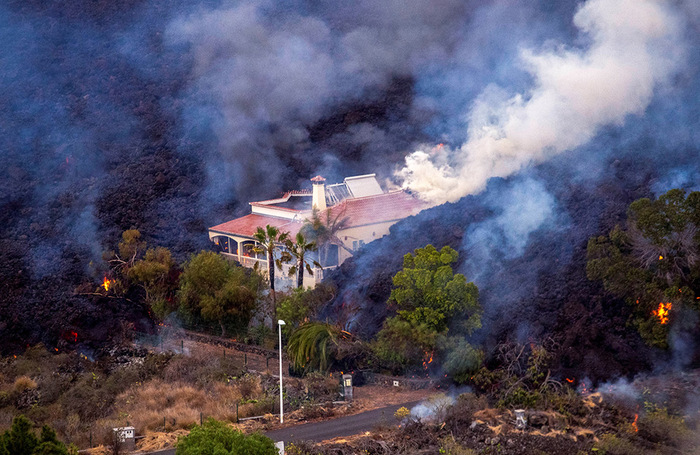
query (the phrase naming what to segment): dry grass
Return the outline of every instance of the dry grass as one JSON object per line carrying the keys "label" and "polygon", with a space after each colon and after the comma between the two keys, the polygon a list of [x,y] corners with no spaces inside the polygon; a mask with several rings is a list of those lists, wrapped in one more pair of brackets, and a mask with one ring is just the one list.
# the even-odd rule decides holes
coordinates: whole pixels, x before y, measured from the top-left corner
{"label": "dry grass", "polygon": [[174,446],[179,437],[187,435],[189,432],[186,430],[178,430],[169,433],[159,432],[151,432],[144,435],[144,438],[139,441],[137,445],[137,449],[142,452],[150,452],[165,449]]}
{"label": "dry grass", "polygon": [[[107,428],[128,424],[136,427],[141,432],[157,432],[187,429],[194,424],[199,424],[201,419],[212,418],[232,422],[236,420],[236,405],[246,396],[260,396],[263,391],[258,377],[247,377],[229,384],[221,383],[212,383],[206,390],[182,383],[170,383],[159,379],[155,379],[126,391],[117,397],[113,412],[109,418],[101,420],[97,426]],[[268,402],[254,401],[239,405],[239,417],[263,414],[270,411]]]}
{"label": "dry grass", "polygon": [[104,446],[105,445],[101,445],[96,447],[82,451],[80,452],[90,455],[111,455],[112,453],[112,449]]}
{"label": "dry grass", "polygon": [[13,386],[15,393],[22,393],[28,390],[32,390],[37,388],[37,382],[27,376],[20,376],[15,379]]}
{"label": "dry grass", "polygon": [[237,387],[219,383],[212,384],[206,391],[187,384],[166,382],[156,379],[124,392],[117,397],[114,407],[114,411],[110,420],[121,420],[121,425],[126,421],[143,431],[162,431],[165,421],[165,430],[183,429],[200,422],[200,417],[213,417],[217,419],[228,420],[235,419],[235,405],[242,397]]}

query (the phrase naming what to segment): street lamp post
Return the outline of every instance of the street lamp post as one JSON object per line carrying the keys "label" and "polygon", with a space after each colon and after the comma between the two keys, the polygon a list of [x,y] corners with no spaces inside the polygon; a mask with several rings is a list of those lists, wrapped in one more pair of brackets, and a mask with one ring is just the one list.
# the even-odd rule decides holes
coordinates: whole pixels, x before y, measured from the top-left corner
{"label": "street lamp post", "polygon": [[283,387],[282,350],[282,338],[281,329],[283,325],[286,325],[284,320],[278,320],[279,344],[279,379],[280,387],[279,385],[280,391],[280,423],[283,423]]}

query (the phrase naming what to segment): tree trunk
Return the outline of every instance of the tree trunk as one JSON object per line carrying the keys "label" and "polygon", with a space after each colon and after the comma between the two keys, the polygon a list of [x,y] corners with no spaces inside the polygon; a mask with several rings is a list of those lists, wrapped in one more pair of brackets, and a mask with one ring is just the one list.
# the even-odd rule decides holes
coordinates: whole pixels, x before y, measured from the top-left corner
{"label": "tree trunk", "polygon": [[303,258],[300,258],[297,265],[298,269],[297,276],[297,288],[302,288],[303,286],[304,266],[304,262]]}
{"label": "tree trunk", "polygon": [[272,307],[270,313],[271,322],[272,324],[271,326],[274,330],[275,324],[276,305],[275,282],[275,268],[273,250],[272,248],[268,248],[268,271],[270,283],[270,287],[272,299]]}
{"label": "tree trunk", "polygon": [[222,319],[220,319],[219,322],[221,330],[221,337],[225,337],[226,335],[225,327]]}
{"label": "tree trunk", "polygon": [[274,261],[273,250],[269,248],[268,249],[268,268],[270,284],[270,287],[274,296],[275,284],[275,266]]}

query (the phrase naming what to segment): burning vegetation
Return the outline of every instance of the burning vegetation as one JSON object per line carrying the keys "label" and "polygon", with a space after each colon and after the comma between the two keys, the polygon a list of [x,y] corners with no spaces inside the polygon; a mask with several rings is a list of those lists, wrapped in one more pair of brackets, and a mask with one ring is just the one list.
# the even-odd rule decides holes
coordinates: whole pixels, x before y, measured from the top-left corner
{"label": "burning vegetation", "polygon": [[670,302],[666,303],[660,302],[658,308],[651,313],[658,318],[660,324],[664,325],[669,323],[669,313],[672,307],[672,303]]}

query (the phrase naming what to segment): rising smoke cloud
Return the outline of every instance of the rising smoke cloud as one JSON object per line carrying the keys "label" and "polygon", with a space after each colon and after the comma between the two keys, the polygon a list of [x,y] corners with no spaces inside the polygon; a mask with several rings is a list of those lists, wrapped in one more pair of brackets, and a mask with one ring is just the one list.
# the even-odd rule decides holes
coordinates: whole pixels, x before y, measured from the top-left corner
{"label": "rising smoke cloud", "polygon": [[578,49],[552,43],[544,50],[523,49],[520,54],[520,64],[532,77],[532,87],[527,91],[513,95],[498,86],[488,86],[474,102],[468,117],[468,140],[460,148],[436,147],[427,151],[417,151],[405,158],[405,167],[397,172],[404,188],[418,192],[423,198],[436,204],[455,201],[466,195],[483,190],[489,178],[512,175],[529,165],[542,162],[553,156],[580,146],[591,140],[599,129],[606,125],[622,125],[628,115],[642,114],[654,95],[654,89],[668,81],[683,60],[680,20],[659,0],[591,0],[581,6],[572,19],[586,43]]}
{"label": "rising smoke cloud", "polygon": [[[168,45],[186,47],[193,57],[193,82],[186,100],[185,119],[189,128],[199,128],[203,124],[213,132],[217,140],[217,153],[207,162],[211,198],[260,197],[261,191],[280,184],[288,174],[288,156],[296,156],[295,165],[307,162],[314,172],[333,167],[323,163],[347,164],[343,153],[350,143],[363,144],[369,141],[385,142],[385,132],[368,123],[360,124],[344,133],[341,144],[328,151],[313,142],[310,132],[314,125],[344,103],[356,103],[371,100],[373,91],[380,93],[390,87],[395,78],[409,78],[426,65],[443,61],[458,39],[456,31],[466,15],[466,3],[457,0],[366,1],[355,2],[351,8],[344,4],[320,6],[300,5],[289,9],[268,0],[256,0],[242,3],[228,2],[211,9],[199,8],[195,13],[179,17],[168,26],[165,36]],[[266,188],[259,188],[264,180]]]}

